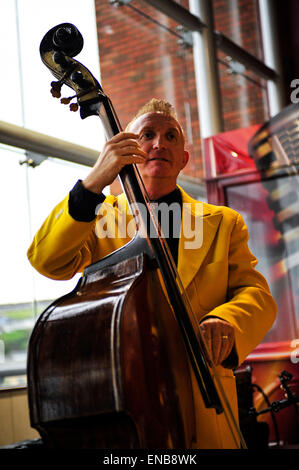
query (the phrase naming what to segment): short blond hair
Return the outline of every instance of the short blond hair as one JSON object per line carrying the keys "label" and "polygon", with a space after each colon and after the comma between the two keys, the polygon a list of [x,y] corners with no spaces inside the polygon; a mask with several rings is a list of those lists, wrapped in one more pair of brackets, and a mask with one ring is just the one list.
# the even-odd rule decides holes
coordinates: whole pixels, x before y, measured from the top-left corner
{"label": "short blond hair", "polygon": [[162,99],[152,98],[149,102],[145,103],[137,112],[131,121],[127,124],[126,129],[128,129],[138,118],[144,114],[149,113],[160,113],[173,118],[177,121],[179,126],[181,130],[184,141],[185,141],[185,137],[184,132],[178,120],[177,114],[173,105],[170,103]]}

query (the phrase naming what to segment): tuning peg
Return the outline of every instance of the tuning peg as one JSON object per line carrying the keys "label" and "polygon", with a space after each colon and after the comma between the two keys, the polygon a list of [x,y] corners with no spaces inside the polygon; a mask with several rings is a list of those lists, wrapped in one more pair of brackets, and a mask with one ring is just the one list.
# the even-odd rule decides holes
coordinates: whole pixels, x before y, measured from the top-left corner
{"label": "tuning peg", "polygon": [[51,91],[52,96],[56,98],[60,98],[61,96],[61,89],[64,83],[66,78],[70,75],[71,71],[71,69],[67,70],[65,72],[60,79],[61,80],[56,81],[52,81],[51,84],[52,87],[50,91]]}
{"label": "tuning peg", "polygon": [[51,87],[52,87],[50,91],[53,97],[58,98],[62,97],[61,96],[61,91],[62,85],[61,81],[56,81],[58,82],[52,81],[51,83]]}
{"label": "tuning peg", "polygon": [[[65,98],[61,98],[60,102],[65,105],[69,104],[71,100],[79,96],[80,95],[76,95],[69,97]],[[71,111],[75,112],[77,111],[79,107],[77,103],[71,103],[69,108],[70,108]]]}
{"label": "tuning peg", "polygon": [[66,98],[61,98],[60,102],[63,104],[67,105],[68,104],[69,104],[72,99],[76,97],[76,94],[75,96]]}
{"label": "tuning peg", "polygon": [[[77,99],[87,94],[88,92],[88,90],[81,90],[80,92],[74,95],[69,97],[61,98],[60,102],[65,105],[70,103],[70,101],[74,99],[74,98],[78,98]],[[70,110],[74,112],[76,112],[77,111],[79,107],[78,103],[71,103],[70,105]]]}
{"label": "tuning peg", "polygon": [[70,107],[70,111],[74,112],[78,111],[79,106],[78,105],[77,103],[71,103],[69,109]]}
{"label": "tuning peg", "polygon": [[53,55],[53,61],[57,64],[64,68],[67,66],[67,61],[65,57],[65,55],[58,51],[56,51]]}
{"label": "tuning peg", "polygon": [[89,81],[84,78],[83,74],[80,70],[76,70],[70,75],[70,79],[77,85],[81,88],[81,89],[86,90],[90,88],[92,84]]}

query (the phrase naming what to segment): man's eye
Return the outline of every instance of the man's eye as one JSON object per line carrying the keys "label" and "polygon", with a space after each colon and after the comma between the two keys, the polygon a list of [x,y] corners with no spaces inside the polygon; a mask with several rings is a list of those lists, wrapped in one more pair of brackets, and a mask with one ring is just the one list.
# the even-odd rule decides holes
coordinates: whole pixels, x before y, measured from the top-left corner
{"label": "man's eye", "polygon": [[177,135],[174,133],[169,133],[167,136],[167,138],[168,140],[174,142],[172,141],[177,141]]}
{"label": "man's eye", "polygon": [[145,132],[144,132],[140,135],[140,139],[147,140],[151,139],[153,137],[153,133],[149,131]]}

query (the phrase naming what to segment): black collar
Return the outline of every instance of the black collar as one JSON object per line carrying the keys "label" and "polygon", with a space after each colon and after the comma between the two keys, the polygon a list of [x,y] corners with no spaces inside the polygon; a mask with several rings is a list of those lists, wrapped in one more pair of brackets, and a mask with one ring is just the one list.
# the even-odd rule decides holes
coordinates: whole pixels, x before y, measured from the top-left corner
{"label": "black collar", "polygon": [[166,202],[169,205],[175,202],[179,203],[181,206],[182,202],[182,198],[181,191],[180,192],[179,188],[175,188],[173,191],[165,195],[158,199],[150,201],[156,203]]}

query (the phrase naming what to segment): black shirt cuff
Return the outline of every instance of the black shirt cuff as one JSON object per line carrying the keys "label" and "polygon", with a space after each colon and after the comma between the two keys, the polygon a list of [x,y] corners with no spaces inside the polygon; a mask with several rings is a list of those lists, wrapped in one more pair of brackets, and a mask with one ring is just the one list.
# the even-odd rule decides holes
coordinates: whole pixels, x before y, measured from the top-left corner
{"label": "black shirt cuff", "polygon": [[78,180],[77,182],[69,194],[69,200],[68,205],[69,209],[69,213],[76,221],[85,222],[90,222],[94,220],[96,216],[96,209],[99,204],[103,203],[106,197],[103,193],[99,195],[90,191],[83,186],[82,180]]}

